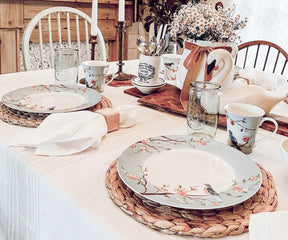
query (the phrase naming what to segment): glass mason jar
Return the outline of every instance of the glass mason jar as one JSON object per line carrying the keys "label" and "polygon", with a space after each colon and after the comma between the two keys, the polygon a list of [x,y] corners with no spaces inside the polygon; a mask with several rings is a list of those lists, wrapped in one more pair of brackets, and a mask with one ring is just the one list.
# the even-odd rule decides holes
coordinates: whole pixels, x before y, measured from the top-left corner
{"label": "glass mason jar", "polygon": [[54,61],[54,65],[55,75],[56,84],[69,85],[76,85],[78,80],[78,73],[79,57],[79,53],[77,49],[67,48],[58,48],[60,49],[55,49]]}
{"label": "glass mason jar", "polygon": [[190,82],[189,98],[187,112],[187,121],[189,134],[198,139],[208,140],[213,139],[216,133],[217,128],[219,108],[220,102],[220,94],[221,86],[217,84],[208,82],[196,81],[196,82]]}

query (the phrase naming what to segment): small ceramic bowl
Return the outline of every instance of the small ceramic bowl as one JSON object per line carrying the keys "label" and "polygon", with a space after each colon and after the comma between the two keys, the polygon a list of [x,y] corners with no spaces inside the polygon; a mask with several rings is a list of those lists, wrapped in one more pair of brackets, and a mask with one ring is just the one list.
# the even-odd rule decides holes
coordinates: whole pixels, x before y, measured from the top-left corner
{"label": "small ceramic bowl", "polygon": [[288,138],[286,138],[282,140],[281,143],[280,147],[281,149],[281,157],[287,168],[288,168]]}
{"label": "small ceramic bowl", "polygon": [[166,84],[164,79],[159,79],[159,84],[155,85],[143,85],[140,83],[136,81],[135,82],[135,77],[133,80],[132,78],[132,83],[141,93],[146,94],[147,94],[147,95],[155,92],[160,88],[164,86]]}

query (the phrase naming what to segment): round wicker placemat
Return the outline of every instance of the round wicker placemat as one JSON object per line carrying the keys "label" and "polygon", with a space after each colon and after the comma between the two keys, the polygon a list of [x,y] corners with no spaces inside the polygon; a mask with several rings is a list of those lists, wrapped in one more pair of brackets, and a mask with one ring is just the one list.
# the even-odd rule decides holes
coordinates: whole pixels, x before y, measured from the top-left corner
{"label": "round wicker placemat", "polygon": [[203,211],[182,209],[161,205],[155,202],[142,198],[127,187],[121,180],[117,172],[117,159],[110,166],[106,173],[106,186],[110,196],[114,203],[122,209],[126,213],[141,223],[145,224],[154,229],[156,229],[168,234],[188,235],[198,237],[207,237],[216,238],[231,235],[237,235],[248,231],[250,214],[255,213],[273,211],[277,208],[278,198],[272,176],[269,172],[265,171],[259,164],[262,174],[263,182],[258,192],[251,198],[240,204],[229,208],[217,210],[209,210]]}
{"label": "round wicker placemat", "polygon": [[[26,127],[34,127],[32,128],[38,127],[41,123],[49,114],[44,114],[34,113],[24,112],[13,109],[10,108],[6,106],[1,102],[0,103],[0,117],[3,121],[13,125],[18,125]],[[103,96],[102,97],[102,98],[98,104],[87,109],[87,110],[94,111],[105,108],[113,107],[111,102],[107,97]]]}

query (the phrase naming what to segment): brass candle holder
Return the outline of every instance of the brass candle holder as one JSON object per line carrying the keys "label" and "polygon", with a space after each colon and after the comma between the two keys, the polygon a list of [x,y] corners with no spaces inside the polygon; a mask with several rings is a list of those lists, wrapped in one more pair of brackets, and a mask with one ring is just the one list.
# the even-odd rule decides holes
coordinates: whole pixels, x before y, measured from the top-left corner
{"label": "brass candle holder", "polygon": [[125,21],[118,21],[118,25],[119,41],[118,61],[117,65],[119,66],[118,70],[119,71],[114,74],[107,75],[110,80],[112,77],[113,76],[117,76],[113,78],[116,81],[126,81],[131,79],[132,77],[132,75],[123,72],[122,68],[124,64],[123,61],[123,41],[125,29]]}
{"label": "brass candle holder", "polygon": [[97,43],[97,36],[90,36],[89,42],[91,45],[91,60],[95,60],[95,46]]}

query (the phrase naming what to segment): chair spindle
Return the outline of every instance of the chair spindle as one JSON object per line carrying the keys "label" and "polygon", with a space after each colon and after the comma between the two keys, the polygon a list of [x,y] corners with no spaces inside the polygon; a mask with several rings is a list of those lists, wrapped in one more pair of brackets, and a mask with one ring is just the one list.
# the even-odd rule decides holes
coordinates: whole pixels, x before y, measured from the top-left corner
{"label": "chair spindle", "polygon": [[62,40],[61,29],[61,25],[60,12],[57,12],[57,17],[58,27],[58,31],[59,43],[59,47],[62,47]]}
{"label": "chair spindle", "polygon": [[68,45],[70,49],[71,47],[71,38],[70,23],[70,16],[68,11],[67,13],[67,29],[68,41]]}
{"label": "chair spindle", "polygon": [[49,14],[48,17],[48,25],[49,37],[50,55],[50,61],[52,68],[54,65],[54,53],[53,49],[52,34],[51,19],[51,14]]}
{"label": "chair spindle", "polygon": [[42,27],[41,20],[39,20],[39,43],[40,47],[41,63],[41,69],[43,69],[43,62],[44,64],[43,58],[44,60],[43,53],[43,46],[42,31]]}
{"label": "chair spindle", "polygon": [[265,60],[264,62],[263,71],[265,71],[267,62],[269,55],[271,47],[272,46],[268,46],[268,48]]}

